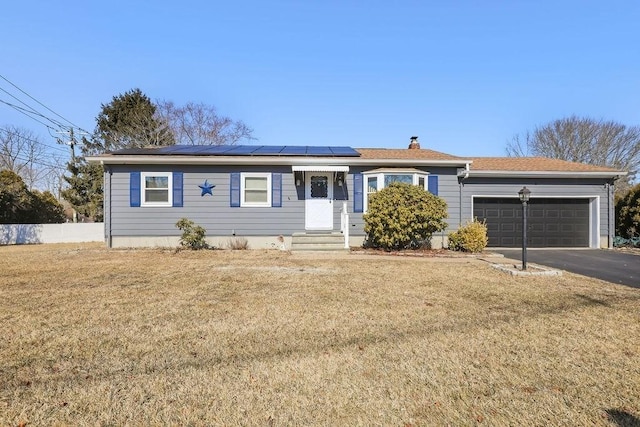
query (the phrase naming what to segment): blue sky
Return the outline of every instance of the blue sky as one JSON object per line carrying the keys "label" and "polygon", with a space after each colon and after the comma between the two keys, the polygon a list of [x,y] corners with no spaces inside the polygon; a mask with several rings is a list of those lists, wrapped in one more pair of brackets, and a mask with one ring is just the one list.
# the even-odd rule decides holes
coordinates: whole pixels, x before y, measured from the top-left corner
{"label": "blue sky", "polygon": [[[422,146],[462,156],[503,155],[506,143],[513,135],[570,114],[614,120],[629,125],[640,125],[640,1],[625,1],[443,1],[201,1],[63,1],[26,1],[4,4],[0,18],[1,74],[55,111],[85,129],[93,130],[100,105],[136,86],[153,99],[214,104],[221,114],[245,121],[254,131],[260,145],[348,145],[356,147],[405,148],[411,135],[419,135]],[[54,141],[43,126],[0,103],[0,123],[28,127],[48,142]],[[6,82],[0,80],[0,88],[10,89]],[[10,100],[3,91],[0,99]]]}

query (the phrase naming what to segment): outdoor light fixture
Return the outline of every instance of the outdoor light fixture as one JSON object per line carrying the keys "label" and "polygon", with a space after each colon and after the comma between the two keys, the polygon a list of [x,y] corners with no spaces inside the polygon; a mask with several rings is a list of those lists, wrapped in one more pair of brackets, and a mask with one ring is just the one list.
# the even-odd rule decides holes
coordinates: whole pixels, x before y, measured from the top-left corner
{"label": "outdoor light fixture", "polygon": [[344,174],[342,172],[338,172],[337,175],[337,183],[339,187],[342,187],[344,182]]}
{"label": "outdoor light fixture", "polygon": [[530,197],[531,191],[524,186],[518,193],[521,202],[523,207],[523,212],[522,219],[523,217],[522,234],[522,270],[526,272],[527,266],[527,205],[529,201]]}

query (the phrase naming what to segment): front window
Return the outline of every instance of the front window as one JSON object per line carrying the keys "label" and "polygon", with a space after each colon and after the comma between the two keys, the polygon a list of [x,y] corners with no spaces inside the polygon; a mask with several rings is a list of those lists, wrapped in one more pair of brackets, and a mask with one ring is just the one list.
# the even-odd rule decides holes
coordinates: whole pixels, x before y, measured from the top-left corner
{"label": "front window", "polygon": [[142,187],[141,196],[142,194],[141,206],[171,206],[172,202],[171,198],[172,178],[172,173],[155,172],[141,173]]}
{"label": "front window", "polygon": [[390,185],[391,183],[395,182],[399,182],[409,184],[413,184],[414,182],[414,178],[412,174],[384,174],[384,186],[386,187]]}
{"label": "front window", "polygon": [[267,207],[271,206],[271,173],[243,173],[241,179],[241,206],[254,207]]}
{"label": "front window", "polygon": [[370,194],[377,192],[378,187],[377,182],[377,176],[368,176],[367,179],[367,193]]}
{"label": "front window", "polygon": [[409,170],[379,169],[372,171],[363,173],[366,181],[366,193],[364,199],[364,213],[367,209],[368,199],[371,195],[395,182],[408,183],[406,184],[417,185],[426,190],[427,189],[426,180],[427,173],[415,169]]}

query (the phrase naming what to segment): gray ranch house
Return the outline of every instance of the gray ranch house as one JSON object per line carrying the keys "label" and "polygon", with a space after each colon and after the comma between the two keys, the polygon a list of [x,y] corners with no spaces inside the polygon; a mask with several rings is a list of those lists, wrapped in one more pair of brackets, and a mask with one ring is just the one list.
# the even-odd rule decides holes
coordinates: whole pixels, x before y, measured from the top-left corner
{"label": "gray ranch house", "polygon": [[104,165],[104,199],[105,239],[109,247],[177,246],[181,232],[174,226],[180,218],[187,218],[204,227],[210,243],[220,246],[235,236],[247,238],[251,248],[319,248],[323,242],[343,247],[362,245],[365,238],[363,217],[370,196],[396,180],[417,185],[443,198],[448,206],[448,230],[432,238],[433,247],[446,247],[446,235],[476,217],[487,222],[490,247],[521,247],[522,208],[517,192],[525,186],[532,192],[528,213],[528,246],[533,247],[612,247],[614,232],[613,182],[627,173],[614,169],[539,157],[517,158],[464,158],[421,148],[415,136],[407,149],[379,149],[321,146],[172,146],[122,150],[91,157],[87,160]]}

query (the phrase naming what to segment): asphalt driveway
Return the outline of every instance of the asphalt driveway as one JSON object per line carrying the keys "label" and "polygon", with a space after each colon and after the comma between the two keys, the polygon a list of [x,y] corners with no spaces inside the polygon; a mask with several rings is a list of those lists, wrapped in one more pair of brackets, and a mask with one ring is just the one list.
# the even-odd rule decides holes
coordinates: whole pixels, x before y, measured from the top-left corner
{"label": "asphalt driveway", "polygon": [[[527,261],[603,280],[614,283],[640,288],[640,255],[611,250],[584,249],[528,249],[527,254]],[[518,249],[491,250],[511,259],[521,260],[522,250]]]}

